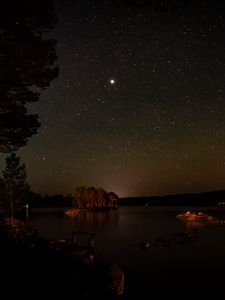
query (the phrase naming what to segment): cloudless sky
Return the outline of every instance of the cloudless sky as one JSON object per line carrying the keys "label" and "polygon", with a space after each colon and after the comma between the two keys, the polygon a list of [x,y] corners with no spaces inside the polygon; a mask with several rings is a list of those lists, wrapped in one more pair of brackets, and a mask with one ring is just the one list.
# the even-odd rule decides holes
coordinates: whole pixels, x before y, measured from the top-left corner
{"label": "cloudless sky", "polygon": [[[60,69],[60,75],[42,95],[40,101],[32,106],[31,110],[39,113],[42,124],[38,134],[30,139],[28,145],[18,151],[26,165],[30,184],[34,191],[44,193],[74,193],[76,187],[80,185],[102,187],[121,196],[156,195],[224,189],[225,185],[225,17],[225,4],[221,1],[192,1],[184,7],[174,11],[164,12],[157,12],[149,8],[117,7],[110,1],[67,0],[63,1],[57,0],[56,7],[58,22],[52,36],[57,39],[58,64]],[[4,167],[4,156],[2,153],[0,165]]]}

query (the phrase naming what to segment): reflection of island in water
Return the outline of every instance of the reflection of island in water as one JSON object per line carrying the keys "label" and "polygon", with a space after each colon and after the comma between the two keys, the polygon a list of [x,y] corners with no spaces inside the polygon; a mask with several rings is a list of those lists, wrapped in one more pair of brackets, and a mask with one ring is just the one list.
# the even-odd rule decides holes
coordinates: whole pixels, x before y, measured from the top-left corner
{"label": "reflection of island in water", "polygon": [[155,240],[149,240],[141,242],[139,245],[141,249],[146,249],[152,247],[160,247],[158,246],[165,247],[175,246],[179,245],[186,246],[191,243],[197,242],[196,238],[205,225],[206,223],[195,221],[190,220],[186,221],[185,222],[185,228],[183,231],[173,234],[168,238],[166,238],[162,237]]}
{"label": "reflection of island in water", "polygon": [[184,240],[183,241],[181,240],[178,242],[184,245],[188,244],[186,243],[191,243],[196,242],[196,237],[202,230],[208,222],[214,219],[214,218],[208,215],[201,213],[201,212],[197,214],[197,213],[186,212],[186,213],[178,215],[177,216],[178,219],[182,220],[185,224],[185,229],[184,231],[174,235],[175,236],[180,238]]}
{"label": "reflection of island in water", "polygon": [[196,221],[186,221],[186,228],[185,233],[190,235],[194,233],[195,233],[195,234],[200,232],[203,228],[205,225],[205,223]]}
{"label": "reflection of island in water", "polygon": [[118,222],[119,214],[118,210],[106,211],[96,211],[84,210],[80,210],[80,212],[78,216],[74,219],[75,229],[80,231],[87,232],[87,231],[94,232],[98,231],[99,229],[108,224],[110,224]]}

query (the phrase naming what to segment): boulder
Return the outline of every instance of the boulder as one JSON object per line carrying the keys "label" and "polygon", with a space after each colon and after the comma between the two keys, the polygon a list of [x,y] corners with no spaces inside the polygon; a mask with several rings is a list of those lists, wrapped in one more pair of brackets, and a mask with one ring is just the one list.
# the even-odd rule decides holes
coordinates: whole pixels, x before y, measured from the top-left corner
{"label": "boulder", "polygon": [[112,266],[111,265],[107,274],[108,289],[110,290],[117,295],[119,295],[123,294],[124,290],[124,274],[120,268],[120,267],[114,264]]}

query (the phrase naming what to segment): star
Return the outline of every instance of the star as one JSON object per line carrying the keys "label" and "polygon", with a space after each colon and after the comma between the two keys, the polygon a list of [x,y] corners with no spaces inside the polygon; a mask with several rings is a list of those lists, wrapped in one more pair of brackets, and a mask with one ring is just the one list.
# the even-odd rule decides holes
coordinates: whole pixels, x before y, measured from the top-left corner
{"label": "star", "polygon": [[[29,103],[28,108],[34,114],[38,113],[42,124],[36,136],[31,137],[27,146],[19,150],[27,168],[32,189],[38,192],[54,194],[61,188],[60,193],[73,193],[76,186],[101,186],[107,190],[115,192],[123,192],[121,196],[177,194],[182,193],[224,189],[225,159],[224,151],[225,145],[225,90],[224,85],[225,63],[224,44],[220,42],[225,33],[224,19],[225,1],[194,1],[189,1],[184,9],[177,5],[176,18],[170,9],[166,15],[149,9],[132,7],[133,3],[146,3],[150,1],[120,0],[121,8],[112,9],[112,1],[99,1],[99,5],[92,1],[77,0],[57,1],[55,13],[59,16],[53,34],[57,44],[59,75],[41,95],[38,103]],[[4,159],[0,157],[0,171],[5,168]],[[8,97],[13,97],[14,90],[10,90]],[[151,1],[152,2],[167,3],[168,1]],[[23,70],[18,71],[24,79]],[[29,74],[31,80],[35,74]]]}

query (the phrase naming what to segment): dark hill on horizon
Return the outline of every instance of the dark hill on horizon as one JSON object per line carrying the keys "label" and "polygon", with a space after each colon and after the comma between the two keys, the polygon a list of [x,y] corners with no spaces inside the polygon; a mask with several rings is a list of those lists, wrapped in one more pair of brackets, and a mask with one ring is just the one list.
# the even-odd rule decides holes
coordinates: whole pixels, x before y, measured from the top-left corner
{"label": "dark hill on horizon", "polygon": [[161,196],[150,196],[130,197],[126,197],[120,198],[119,203],[120,206],[133,206],[156,205],[179,205],[184,206],[188,205],[193,206],[199,206],[225,204],[225,190],[220,190],[218,191],[213,191],[197,193],[192,193],[176,194]]}

